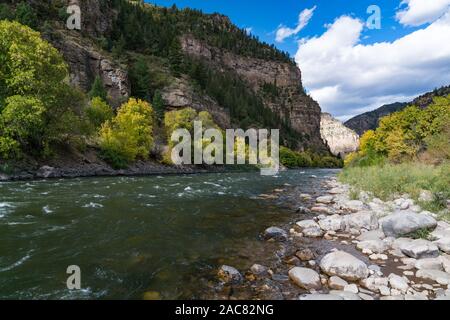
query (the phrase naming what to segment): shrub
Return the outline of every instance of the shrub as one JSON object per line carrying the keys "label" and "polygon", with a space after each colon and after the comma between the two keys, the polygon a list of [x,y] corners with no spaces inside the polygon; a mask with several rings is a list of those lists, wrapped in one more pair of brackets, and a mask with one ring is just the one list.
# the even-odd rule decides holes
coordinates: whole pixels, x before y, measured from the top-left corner
{"label": "shrub", "polygon": [[97,130],[101,125],[107,121],[112,119],[114,115],[112,108],[104,101],[98,97],[94,97],[91,101],[89,106],[85,110],[86,114],[91,125]]}
{"label": "shrub", "polygon": [[150,152],[153,145],[153,110],[150,104],[141,100],[137,100],[132,98],[126,103],[121,106],[116,117],[104,123],[100,131],[100,144],[102,155],[114,168],[124,168],[138,157],[145,159],[149,157]]}
{"label": "shrub", "polygon": [[90,91],[88,95],[91,99],[98,97],[104,101],[108,100],[107,99],[107,93],[103,85],[103,83],[100,77],[98,76],[97,75],[93,83]]}

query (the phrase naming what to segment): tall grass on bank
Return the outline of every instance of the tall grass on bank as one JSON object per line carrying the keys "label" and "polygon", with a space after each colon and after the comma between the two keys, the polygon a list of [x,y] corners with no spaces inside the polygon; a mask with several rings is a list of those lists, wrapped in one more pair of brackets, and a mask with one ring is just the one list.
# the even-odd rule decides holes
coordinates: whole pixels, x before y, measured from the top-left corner
{"label": "tall grass on bank", "polygon": [[417,200],[421,190],[428,190],[432,192],[434,196],[434,200],[427,203],[420,203],[423,208],[432,211],[437,212],[447,207],[446,200],[450,198],[450,163],[447,162],[438,166],[429,165],[418,163],[387,164],[379,166],[359,167],[348,167],[344,169],[340,175],[340,181],[349,184],[358,191],[364,190],[372,193],[383,200],[389,200],[401,194],[408,193],[413,199]]}

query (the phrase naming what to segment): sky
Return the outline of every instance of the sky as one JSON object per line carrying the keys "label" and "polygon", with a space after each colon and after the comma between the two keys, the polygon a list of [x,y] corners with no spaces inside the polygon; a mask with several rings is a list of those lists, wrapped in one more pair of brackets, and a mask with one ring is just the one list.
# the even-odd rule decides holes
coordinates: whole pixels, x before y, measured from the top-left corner
{"label": "sky", "polygon": [[227,15],[238,26],[246,29],[261,40],[273,44],[281,50],[286,51],[295,59],[302,72],[303,85],[311,96],[318,101],[323,110],[344,121],[354,116],[377,108],[386,103],[411,101],[414,97],[444,85],[450,85],[450,0],[239,0],[152,0],[147,2],[168,6],[175,4],[180,8],[188,7],[199,9],[206,13],[218,12]]}

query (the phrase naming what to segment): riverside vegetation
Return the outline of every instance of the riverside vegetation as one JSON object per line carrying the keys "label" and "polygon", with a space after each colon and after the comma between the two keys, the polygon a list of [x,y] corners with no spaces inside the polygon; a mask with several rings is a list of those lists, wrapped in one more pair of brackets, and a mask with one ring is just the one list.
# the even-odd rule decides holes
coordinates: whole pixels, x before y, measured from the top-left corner
{"label": "riverside vegetation", "polygon": [[[0,151],[1,171],[6,174],[14,171],[14,167],[22,162],[38,160],[42,162],[57,157],[64,157],[68,149],[82,154],[92,150],[114,169],[122,169],[139,160],[150,160],[170,165],[167,157],[168,139],[173,123],[167,124],[171,112],[179,112],[182,116],[173,118],[176,127],[185,127],[187,120],[183,116],[192,113],[193,109],[185,108],[181,111],[167,110],[160,90],[177,77],[190,77],[198,88],[216,99],[229,113],[234,127],[239,126],[245,129],[257,127],[280,128],[282,141],[285,146],[281,153],[281,162],[288,167],[308,166],[315,167],[341,166],[343,162],[326,152],[309,149],[301,152],[296,152],[297,144],[305,138],[294,131],[286,119],[282,119],[263,104],[258,96],[250,91],[242,81],[230,73],[219,73],[182,53],[178,39],[180,26],[184,26],[201,39],[207,39],[209,43],[237,54],[287,63],[292,63],[287,54],[259,41],[228,22],[224,22],[227,30],[212,27],[210,18],[195,10],[186,9],[181,11],[174,7],[170,9],[131,4],[127,1],[116,0],[111,5],[120,11],[109,38],[98,39],[99,45],[128,68],[131,85],[131,97],[121,103],[120,107],[114,107],[100,76],[96,76],[89,93],[68,84],[69,68],[60,52],[42,37],[57,37],[53,32],[52,19],[63,20],[64,3],[56,1],[50,5],[45,4],[35,7],[22,0],[18,5],[7,2],[0,5],[0,61]],[[264,94],[270,96],[280,95],[276,85],[264,84]],[[218,127],[209,111],[201,111],[198,116],[212,122],[212,127]],[[154,63],[159,59],[167,59],[163,66]],[[155,20],[156,10],[163,18]]]}

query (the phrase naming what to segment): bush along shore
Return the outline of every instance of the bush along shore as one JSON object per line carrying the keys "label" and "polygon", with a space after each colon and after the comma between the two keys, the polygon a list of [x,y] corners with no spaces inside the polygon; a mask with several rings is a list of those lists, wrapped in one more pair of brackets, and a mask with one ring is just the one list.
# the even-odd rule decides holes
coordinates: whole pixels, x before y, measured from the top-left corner
{"label": "bush along shore", "polygon": [[[424,210],[407,193],[384,202],[369,192],[361,191],[356,195],[350,185],[339,182],[337,178],[331,177],[323,183],[323,194],[317,198],[307,194],[300,194],[298,214],[302,219],[285,228],[271,227],[264,231],[262,237],[267,241],[278,245],[282,248],[275,252],[279,262],[266,266],[256,264],[243,273],[232,266],[220,266],[217,275],[222,285],[232,286],[238,291],[240,287],[251,287],[260,293],[257,298],[267,299],[339,300],[450,300],[450,224],[442,220],[434,213]],[[433,201],[431,192],[422,189],[420,196],[422,202]]]}

